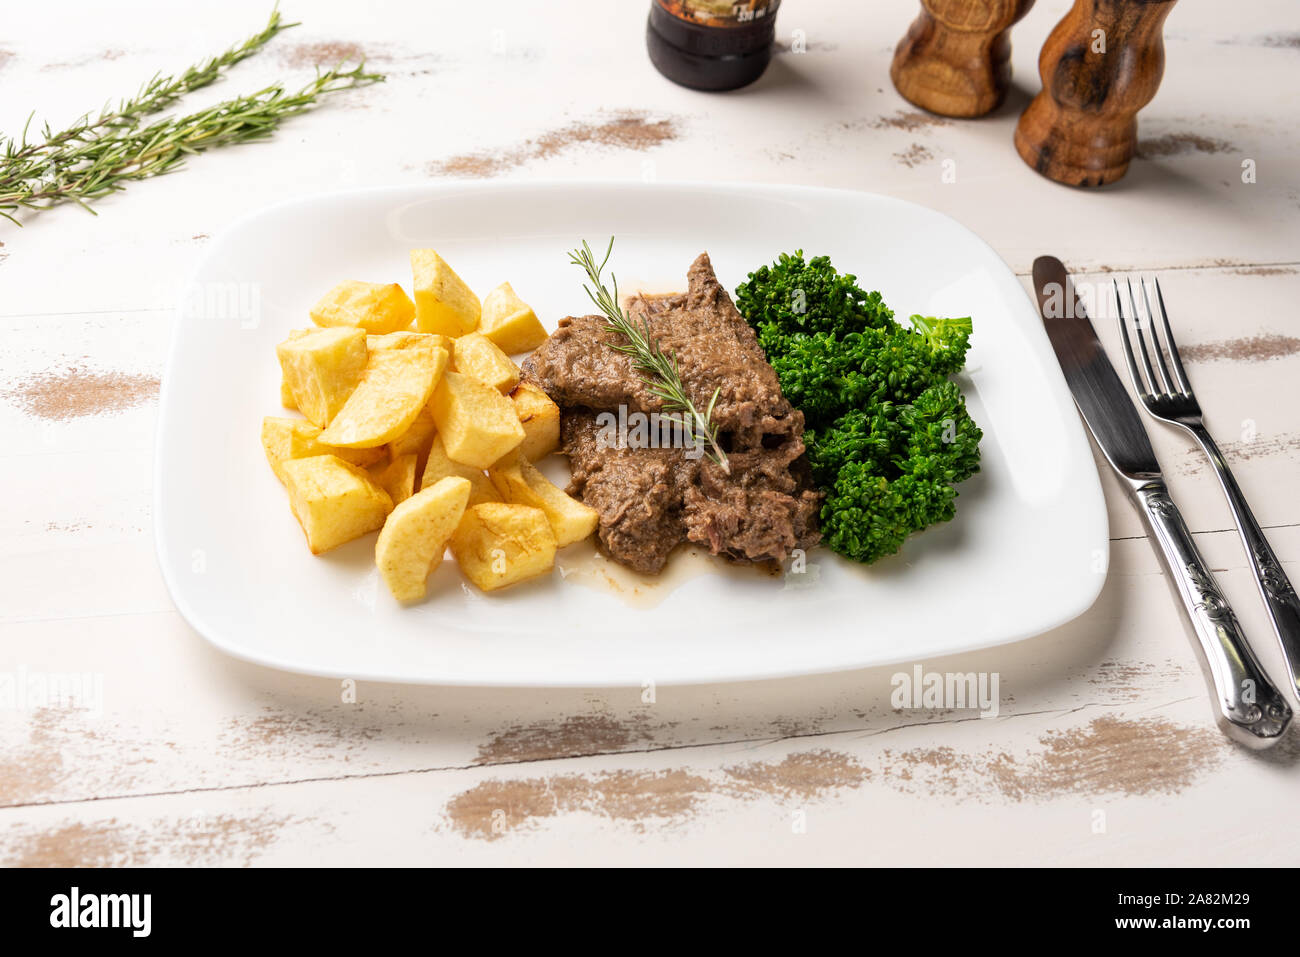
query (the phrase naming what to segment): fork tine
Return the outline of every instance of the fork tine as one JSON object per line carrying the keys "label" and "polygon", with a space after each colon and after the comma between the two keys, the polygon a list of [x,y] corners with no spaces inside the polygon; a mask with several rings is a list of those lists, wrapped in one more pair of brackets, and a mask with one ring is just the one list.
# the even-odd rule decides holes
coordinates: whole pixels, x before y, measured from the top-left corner
{"label": "fork tine", "polygon": [[1144,380],[1137,367],[1134,352],[1127,327],[1127,323],[1122,304],[1122,299],[1118,286],[1117,281],[1113,279],[1114,289],[1117,307],[1118,323],[1124,348],[1124,356],[1134,389],[1144,401],[1151,397]]}
{"label": "fork tine", "polygon": [[[1152,276],[1157,296],[1157,300],[1160,307],[1160,316],[1164,328],[1166,343],[1181,391],[1185,396],[1191,396],[1192,390],[1186,375],[1167,315],[1166,309],[1157,277]],[[1148,311],[1150,306],[1148,301]]]}
{"label": "fork tine", "polygon": [[[1177,391],[1174,387],[1174,380],[1165,361],[1164,354],[1147,291],[1145,280],[1141,276],[1139,280],[1143,297],[1148,329],[1152,342],[1152,347],[1156,357],[1160,377],[1166,394],[1172,394]],[[1164,324],[1167,332],[1168,326],[1167,320]]]}
{"label": "fork tine", "polygon": [[1131,279],[1126,280],[1130,302],[1133,312],[1133,325],[1139,348],[1143,368],[1152,393],[1158,392],[1163,384],[1164,390],[1168,391],[1162,380],[1158,380],[1150,361],[1150,357],[1142,330],[1139,314],[1131,284]]}

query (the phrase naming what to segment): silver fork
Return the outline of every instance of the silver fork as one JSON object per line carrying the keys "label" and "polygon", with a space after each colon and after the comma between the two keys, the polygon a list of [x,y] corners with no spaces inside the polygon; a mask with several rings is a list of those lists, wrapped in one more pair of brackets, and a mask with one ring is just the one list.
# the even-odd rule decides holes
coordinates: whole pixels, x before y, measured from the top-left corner
{"label": "silver fork", "polygon": [[[1209,459],[1226,496],[1280,646],[1293,694],[1300,695],[1300,600],[1253,515],[1225,459],[1204,424],[1201,408],[1190,386],[1171,330],[1158,280],[1153,280],[1163,340],[1158,333],[1145,279],[1139,279],[1144,312],[1140,313],[1131,280],[1126,280],[1131,320],[1138,346],[1136,357],[1130,337],[1129,325],[1118,283],[1113,279],[1127,366],[1135,389],[1148,412],[1154,417],[1183,428],[1194,437]],[[1150,353],[1144,334],[1144,326],[1151,338]],[[1165,350],[1171,363],[1166,364]]]}

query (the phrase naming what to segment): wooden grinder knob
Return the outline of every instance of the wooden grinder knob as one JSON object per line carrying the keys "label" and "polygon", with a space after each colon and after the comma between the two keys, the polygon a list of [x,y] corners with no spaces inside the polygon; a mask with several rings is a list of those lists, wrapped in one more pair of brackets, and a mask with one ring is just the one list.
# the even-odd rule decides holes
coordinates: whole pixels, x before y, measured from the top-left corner
{"label": "wooden grinder knob", "polygon": [[1049,36],[1038,59],[1043,89],[1021,115],[1015,134],[1015,147],[1026,163],[1045,176],[1068,185],[1099,186],[1122,178],[1137,147],[1137,112],[1150,101],[1158,90],[1164,67],[1163,22],[1177,0],[1078,0]]}
{"label": "wooden grinder knob", "polygon": [[1009,28],[1026,14],[1035,0],[921,0],[922,11],[898,45],[891,66],[891,78],[899,93],[908,101],[930,112],[953,117],[978,117],[996,108],[1006,95],[1011,77]]}

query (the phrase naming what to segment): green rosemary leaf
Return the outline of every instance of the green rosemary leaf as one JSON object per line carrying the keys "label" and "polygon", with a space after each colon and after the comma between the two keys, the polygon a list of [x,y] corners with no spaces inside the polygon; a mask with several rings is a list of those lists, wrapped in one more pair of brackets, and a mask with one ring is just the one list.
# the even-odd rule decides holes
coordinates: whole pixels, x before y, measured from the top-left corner
{"label": "green rosemary leaf", "polygon": [[730,462],[719,442],[717,429],[712,420],[712,413],[720,392],[720,387],[715,390],[706,412],[701,414],[692,401],[681,378],[676,353],[664,353],[653,335],[647,318],[643,317],[640,324],[629,318],[619,304],[617,279],[611,271],[610,278],[612,291],[603,283],[602,274],[611,256],[614,240],[612,236],[605,255],[598,265],[588,243],[584,239],[581,249],[570,251],[570,261],[585,271],[593,286],[583,286],[589,297],[605,317],[608,325],[628,340],[612,346],[615,350],[630,356],[636,369],[643,374],[641,380],[650,394],[664,401],[666,412],[681,413],[681,419],[674,419],[693,437],[697,436],[710,445],[708,455],[725,473],[730,474]]}
{"label": "green rosemary leaf", "polygon": [[17,222],[11,214],[21,208],[39,211],[68,200],[79,204],[125,188],[128,183],[171,172],[183,165],[186,158],[214,148],[265,139],[285,120],[315,107],[322,96],[353,87],[383,81],[384,75],[366,72],[363,63],[350,70],[334,69],[318,73],[314,79],[296,92],[288,92],[278,83],[251,94],[240,96],[186,116],[160,119],[146,126],[115,127],[89,141],[69,143],[40,159],[6,158],[0,165],[0,215]]}
{"label": "green rosemary leaf", "polygon": [[135,125],[141,117],[163,111],[185,94],[205,87],[216,81],[224,71],[256,53],[280,32],[298,25],[282,23],[277,3],[264,28],[241,43],[188,69],[177,77],[156,75],[143,85],[135,97],[121,101],[116,108],[105,107],[96,117],[86,114],[64,130],[55,134],[47,121],[43,126],[43,140],[28,143],[27,134],[34,112],[30,115],[19,140],[6,140],[6,161],[22,160],[50,154],[66,144],[82,142],[114,130]]}

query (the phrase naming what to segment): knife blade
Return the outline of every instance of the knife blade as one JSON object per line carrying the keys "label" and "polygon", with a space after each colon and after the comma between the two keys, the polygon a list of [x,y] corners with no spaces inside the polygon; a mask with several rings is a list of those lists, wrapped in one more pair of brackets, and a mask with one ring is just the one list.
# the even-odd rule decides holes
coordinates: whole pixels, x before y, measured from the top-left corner
{"label": "knife blade", "polygon": [[1103,348],[1062,261],[1046,255],[1033,263],[1033,284],[1042,320],[1074,400],[1099,449],[1122,480],[1141,512],[1197,640],[1196,646],[1210,688],[1216,722],[1228,737],[1256,750],[1279,742],[1292,717],[1290,707],[1259,664],[1227,600],[1200,553],[1165,484],[1157,458],[1131,399]]}
{"label": "knife blade", "polygon": [[1033,263],[1034,290],[1047,333],[1079,410],[1103,453],[1116,471],[1129,478],[1146,479],[1160,478],[1161,471],[1147,433],[1114,368],[1107,357],[1063,263],[1054,257],[1042,256]]}

